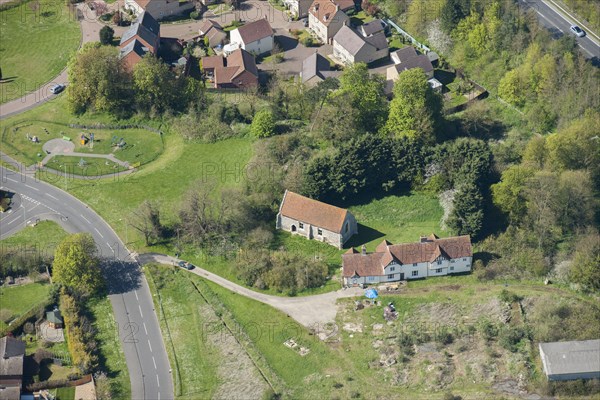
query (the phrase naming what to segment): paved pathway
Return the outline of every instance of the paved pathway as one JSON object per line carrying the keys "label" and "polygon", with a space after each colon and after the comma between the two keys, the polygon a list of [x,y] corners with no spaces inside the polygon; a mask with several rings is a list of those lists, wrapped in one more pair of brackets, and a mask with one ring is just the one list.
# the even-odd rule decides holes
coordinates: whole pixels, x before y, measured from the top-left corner
{"label": "paved pathway", "polygon": [[[307,328],[312,328],[319,332],[332,332],[325,325],[335,322],[338,307],[335,302],[339,299],[364,295],[364,290],[356,287],[317,295],[294,297],[285,297],[263,294],[241,286],[213,273],[196,266],[193,270],[188,271],[217,284],[231,291],[271,306],[285,313]],[[175,265],[181,260],[167,255],[154,253],[146,253],[138,256],[138,260],[143,264],[154,262],[169,265]]]}
{"label": "paved pathway", "polygon": [[[66,67],[59,75],[50,81],[43,84],[36,90],[22,97],[0,105],[0,120],[25,111],[35,107],[53,98],[56,95],[50,94],[49,88],[55,84],[64,84],[68,82],[67,72]],[[104,26],[98,22],[93,11],[84,3],[80,3],[77,7],[81,29],[81,39],[80,46],[87,42],[98,41],[99,37],[99,30]]]}
{"label": "paved pathway", "polygon": [[59,138],[48,140],[42,147],[47,154],[41,162],[44,167],[53,157],[58,155],[76,157],[103,158],[111,161],[125,168],[130,168],[129,163],[118,159],[112,154],[101,154],[74,152],[73,150],[75,146],[73,142]]}

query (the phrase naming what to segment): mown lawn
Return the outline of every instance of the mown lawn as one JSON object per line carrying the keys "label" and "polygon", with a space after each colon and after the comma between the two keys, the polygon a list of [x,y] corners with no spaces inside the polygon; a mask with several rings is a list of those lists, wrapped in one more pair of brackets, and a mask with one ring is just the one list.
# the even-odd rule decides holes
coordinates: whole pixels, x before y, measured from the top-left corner
{"label": "mown lawn", "polygon": [[42,84],[57,76],[65,68],[70,54],[78,48],[81,35],[75,12],[69,11],[63,0],[39,0],[27,1],[17,7],[6,10],[0,12],[0,35],[1,39],[0,52],[1,65],[4,82],[0,84],[0,103],[4,103],[35,90]]}
{"label": "mown lawn", "polygon": [[109,175],[128,170],[129,169],[111,161],[103,158],[64,156],[55,156],[44,166],[60,172],[66,172],[70,175],[93,176]]}
{"label": "mown lawn", "polygon": [[29,226],[23,229],[11,236],[1,241],[0,242],[0,247],[7,250],[18,249],[25,249],[29,251],[34,251],[40,256],[44,258],[53,256],[56,246],[69,234],[61,228],[56,222],[50,221],[42,221],[33,227]]}
{"label": "mown lawn", "polygon": [[95,337],[98,343],[100,351],[100,369],[105,372],[109,378],[114,398],[130,398],[131,389],[129,373],[119,337],[119,330],[114,319],[112,307],[108,297],[104,297],[90,300],[87,305],[93,317],[93,326],[96,330]]}
{"label": "mown lawn", "polygon": [[11,287],[0,287],[0,314],[2,317],[0,320],[0,331],[7,327],[7,323],[13,319],[21,315],[47,298],[50,288],[50,284],[40,283],[31,283],[26,285]]}
{"label": "mown lawn", "polygon": [[64,388],[60,388],[56,389],[56,393],[55,393],[57,400],[74,400],[75,398],[75,387],[62,387]]}

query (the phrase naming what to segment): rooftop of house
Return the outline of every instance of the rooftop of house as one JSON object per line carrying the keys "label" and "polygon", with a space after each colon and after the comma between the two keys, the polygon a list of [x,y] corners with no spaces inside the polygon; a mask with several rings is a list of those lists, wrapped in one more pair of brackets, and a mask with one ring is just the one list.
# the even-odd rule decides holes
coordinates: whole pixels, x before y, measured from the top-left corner
{"label": "rooftop of house", "polygon": [[343,276],[350,277],[355,275],[362,276],[379,276],[384,275],[384,268],[393,261],[401,265],[408,265],[416,263],[433,262],[440,257],[447,259],[456,259],[472,256],[472,250],[470,236],[460,236],[440,239],[434,233],[427,237],[421,237],[419,242],[398,244],[394,245],[385,240],[378,245],[375,252],[366,254],[351,249],[342,255],[343,267]]}
{"label": "rooftop of house", "polygon": [[258,69],[256,65],[254,57],[248,51],[241,49],[237,49],[228,56],[226,58],[222,56],[218,56],[202,57],[202,65],[203,69],[214,69],[215,83],[218,84],[230,83],[237,76],[243,72],[247,71],[258,77]]}
{"label": "rooftop of house", "polygon": [[375,20],[371,21],[360,26],[359,29],[362,33],[364,36],[368,36],[373,35],[380,32],[384,32],[384,27],[383,22],[380,18]]}
{"label": "rooftop of house", "polygon": [[369,45],[375,48],[377,51],[388,47],[387,41],[383,32],[378,33],[368,37],[364,37],[356,31],[345,25],[334,35],[334,41],[336,42],[352,55],[356,55],[364,46]]}
{"label": "rooftop of house", "polygon": [[434,70],[433,66],[429,60],[426,55],[418,55],[411,58],[402,62],[402,63],[391,66],[388,68],[394,68],[399,73],[403,72],[403,71],[415,68],[419,68],[423,69],[426,73],[430,73]]}
{"label": "rooftop of house", "polygon": [[321,23],[327,26],[337,18],[336,15],[340,10],[342,13],[337,15],[342,16],[346,19],[348,17],[342,12],[346,9],[354,6],[354,2],[350,0],[351,6],[347,7],[349,2],[345,0],[341,1],[327,0],[314,0],[309,9],[309,13],[314,17]]}
{"label": "rooftop of house", "polygon": [[54,310],[46,313],[46,318],[49,322],[57,324],[58,323],[63,323],[63,319],[60,311],[58,310]]}
{"label": "rooftop of house", "polygon": [[554,375],[584,373],[596,372],[600,373],[600,339],[595,340],[574,341],[539,343],[540,354],[546,375]]}
{"label": "rooftop of house", "polygon": [[273,30],[266,18],[262,18],[257,20],[250,23],[244,25],[236,29],[239,33],[242,40],[245,44],[251,43],[256,41],[273,35]]}
{"label": "rooftop of house", "polygon": [[341,233],[348,211],[345,209],[321,202],[290,191],[286,189],[280,208],[280,212],[283,216],[337,233]]}
{"label": "rooftop of house", "polygon": [[307,57],[303,62],[301,75],[302,77],[302,81],[305,82],[309,80],[315,76],[318,76],[322,79],[332,75],[331,72],[338,72],[336,71],[331,71],[329,61],[323,56],[317,52],[315,52]]}
{"label": "rooftop of house", "polygon": [[125,46],[121,47],[119,55],[120,59],[125,57],[132,52],[135,53],[141,57],[145,56],[150,50],[141,42],[137,39],[134,39]]}
{"label": "rooftop of house", "polygon": [[144,10],[149,6],[147,5],[153,2],[157,3],[159,2],[166,3],[179,2],[179,0],[133,0]]}
{"label": "rooftop of house", "polygon": [[147,12],[143,12],[137,17],[135,21],[123,35],[120,41],[120,45],[122,45],[135,36],[139,37],[151,45],[156,42],[160,33],[160,24]]}
{"label": "rooftop of house", "polygon": [[23,374],[23,358],[25,354],[25,343],[18,339],[6,336],[0,339],[0,376],[18,376]]}
{"label": "rooftop of house", "polygon": [[214,28],[218,30],[223,30],[222,26],[217,22],[213,20],[208,19],[203,22],[199,29],[200,34],[204,35],[208,32]]}

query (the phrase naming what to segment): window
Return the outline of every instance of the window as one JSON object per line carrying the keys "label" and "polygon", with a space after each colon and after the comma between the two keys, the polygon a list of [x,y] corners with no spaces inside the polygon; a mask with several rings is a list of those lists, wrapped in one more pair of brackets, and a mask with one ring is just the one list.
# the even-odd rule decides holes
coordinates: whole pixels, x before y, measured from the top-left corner
{"label": "window", "polygon": [[454,270],[454,267],[452,266],[450,266],[449,270],[452,271]]}
{"label": "window", "polygon": [[414,265],[416,268],[417,264],[418,263],[413,263],[413,267]]}
{"label": "window", "polygon": [[345,227],[345,232],[347,233],[349,229],[349,225],[347,221]]}
{"label": "window", "polygon": [[394,279],[394,274],[389,274],[388,277],[388,279]]}
{"label": "window", "polygon": [[437,270],[436,268],[436,273],[440,273],[443,271],[441,270],[443,269],[439,268]]}
{"label": "window", "polygon": [[467,264],[466,267],[469,268],[472,266],[469,264]]}
{"label": "window", "polygon": [[437,263],[439,265],[443,264],[442,263],[442,260],[438,260]]}
{"label": "window", "polygon": [[299,222],[299,229],[303,229],[304,228],[304,224],[301,222]]}
{"label": "window", "polygon": [[455,263],[455,260],[452,260],[449,262],[454,263]]}
{"label": "window", "polygon": [[466,261],[466,258],[463,258],[463,261]]}
{"label": "window", "polygon": [[322,229],[320,228],[317,229],[317,234],[321,236],[322,236],[323,232],[322,234]]}
{"label": "window", "polygon": [[368,280],[372,282],[373,281],[375,280],[375,277],[371,276],[370,277],[369,275]]}
{"label": "window", "polygon": [[413,270],[412,273],[413,278],[414,276],[418,276],[418,271],[417,270]]}
{"label": "window", "polygon": [[395,271],[395,267],[391,266],[393,267],[390,267],[390,271],[392,272]]}

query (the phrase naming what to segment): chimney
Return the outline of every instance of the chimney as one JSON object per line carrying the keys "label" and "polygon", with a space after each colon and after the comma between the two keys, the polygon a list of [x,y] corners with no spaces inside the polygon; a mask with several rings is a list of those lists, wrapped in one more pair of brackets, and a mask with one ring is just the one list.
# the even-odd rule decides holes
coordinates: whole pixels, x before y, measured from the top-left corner
{"label": "chimney", "polygon": [[420,243],[423,243],[428,242],[428,238],[425,236],[420,236]]}
{"label": "chimney", "polygon": [[366,255],[367,253],[366,246],[363,244],[361,248],[361,253],[362,255]]}

